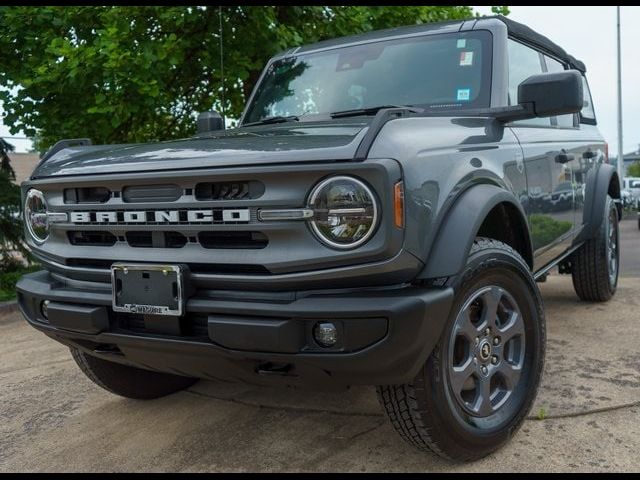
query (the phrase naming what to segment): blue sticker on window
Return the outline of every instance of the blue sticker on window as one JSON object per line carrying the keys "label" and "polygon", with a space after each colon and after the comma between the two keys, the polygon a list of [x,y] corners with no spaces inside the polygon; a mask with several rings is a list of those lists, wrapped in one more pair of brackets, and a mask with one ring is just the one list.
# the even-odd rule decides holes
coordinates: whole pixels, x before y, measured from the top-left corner
{"label": "blue sticker on window", "polygon": [[457,92],[457,101],[469,101],[470,99],[470,89],[468,88],[466,89],[458,89]]}

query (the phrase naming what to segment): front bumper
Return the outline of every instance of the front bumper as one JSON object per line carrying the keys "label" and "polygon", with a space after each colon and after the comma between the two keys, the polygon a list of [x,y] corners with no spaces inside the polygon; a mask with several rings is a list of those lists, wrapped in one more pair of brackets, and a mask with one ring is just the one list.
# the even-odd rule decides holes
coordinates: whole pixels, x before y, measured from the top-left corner
{"label": "front bumper", "polygon": [[[281,384],[320,387],[338,387],[360,384],[397,384],[411,381],[421,368],[440,336],[451,306],[453,295],[452,289],[428,289],[409,286],[306,292],[260,292],[198,291],[187,301],[185,317],[154,317],[115,313],[111,308],[111,289],[109,285],[76,281],[41,271],[24,276],[17,284],[19,306],[24,316],[32,326],[64,344],[76,347],[96,357],[137,367],[188,376],[263,384]],[[334,348],[321,348],[313,339],[313,325],[322,320],[333,322],[338,330],[339,341]],[[41,304],[48,299],[47,319],[43,317]]]}

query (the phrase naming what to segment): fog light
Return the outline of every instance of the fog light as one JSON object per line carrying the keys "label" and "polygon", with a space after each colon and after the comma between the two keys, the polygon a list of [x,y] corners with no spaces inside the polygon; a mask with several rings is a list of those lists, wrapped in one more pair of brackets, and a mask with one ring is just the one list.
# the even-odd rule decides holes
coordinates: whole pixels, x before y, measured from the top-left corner
{"label": "fog light", "polygon": [[337,329],[333,323],[325,322],[319,322],[314,326],[313,335],[315,340],[320,346],[325,347],[330,347],[334,346],[337,342]]}
{"label": "fog light", "polygon": [[44,300],[41,304],[41,312],[44,319],[48,320],[48,306],[50,302],[49,300]]}

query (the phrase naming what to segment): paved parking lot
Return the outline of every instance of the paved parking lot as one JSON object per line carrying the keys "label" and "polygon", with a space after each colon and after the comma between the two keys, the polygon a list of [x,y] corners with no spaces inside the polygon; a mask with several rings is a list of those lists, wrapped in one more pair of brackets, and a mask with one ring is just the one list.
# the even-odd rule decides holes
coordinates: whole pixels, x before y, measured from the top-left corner
{"label": "paved parking lot", "polygon": [[[626,220],[622,230],[624,259],[623,274],[616,298],[607,304],[590,304],[577,301],[568,276],[552,276],[541,287],[547,311],[548,333],[548,353],[542,388],[530,417],[510,444],[497,453],[475,464],[454,465],[417,451],[402,442],[383,417],[372,388],[358,388],[342,393],[322,393],[205,382],[200,382],[188,390],[162,399],[144,402],[118,398],[91,384],[74,365],[67,349],[27,326],[16,313],[0,317],[0,471],[380,471],[636,471],[640,469],[640,353],[639,344],[640,272],[632,267],[640,254],[638,223]],[[544,421],[535,418],[544,412]]]}

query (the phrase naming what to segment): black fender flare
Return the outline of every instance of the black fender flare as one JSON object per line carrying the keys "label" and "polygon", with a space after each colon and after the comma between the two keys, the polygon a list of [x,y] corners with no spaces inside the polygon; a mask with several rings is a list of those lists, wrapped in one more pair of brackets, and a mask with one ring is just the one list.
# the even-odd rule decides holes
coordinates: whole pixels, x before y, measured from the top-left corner
{"label": "black fender flare", "polygon": [[[620,199],[620,180],[613,165],[601,163],[588,171],[585,186],[585,202],[583,212],[583,223],[584,227],[574,242],[579,243],[594,237],[598,230],[604,217],[605,200],[612,180],[617,181],[617,199]],[[618,210],[618,215],[621,219],[622,209],[622,205],[618,202],[616,205]]]}
{"label": "black fender flare", "polygon": [[525,245],[528,250],[527,255],[522,255],[532,269],[532,246],[526,213],[518,200],[513,193],[492,184],[479,184],[464,191],[448,210],[436,233],[422,272],[418,275],[418,279],[430,279],[454,276],[462,270],[465,264],[472,245],[483,222],[492,209],[502,203],[508,203],[515,207],[519,213],[524,226]]}

